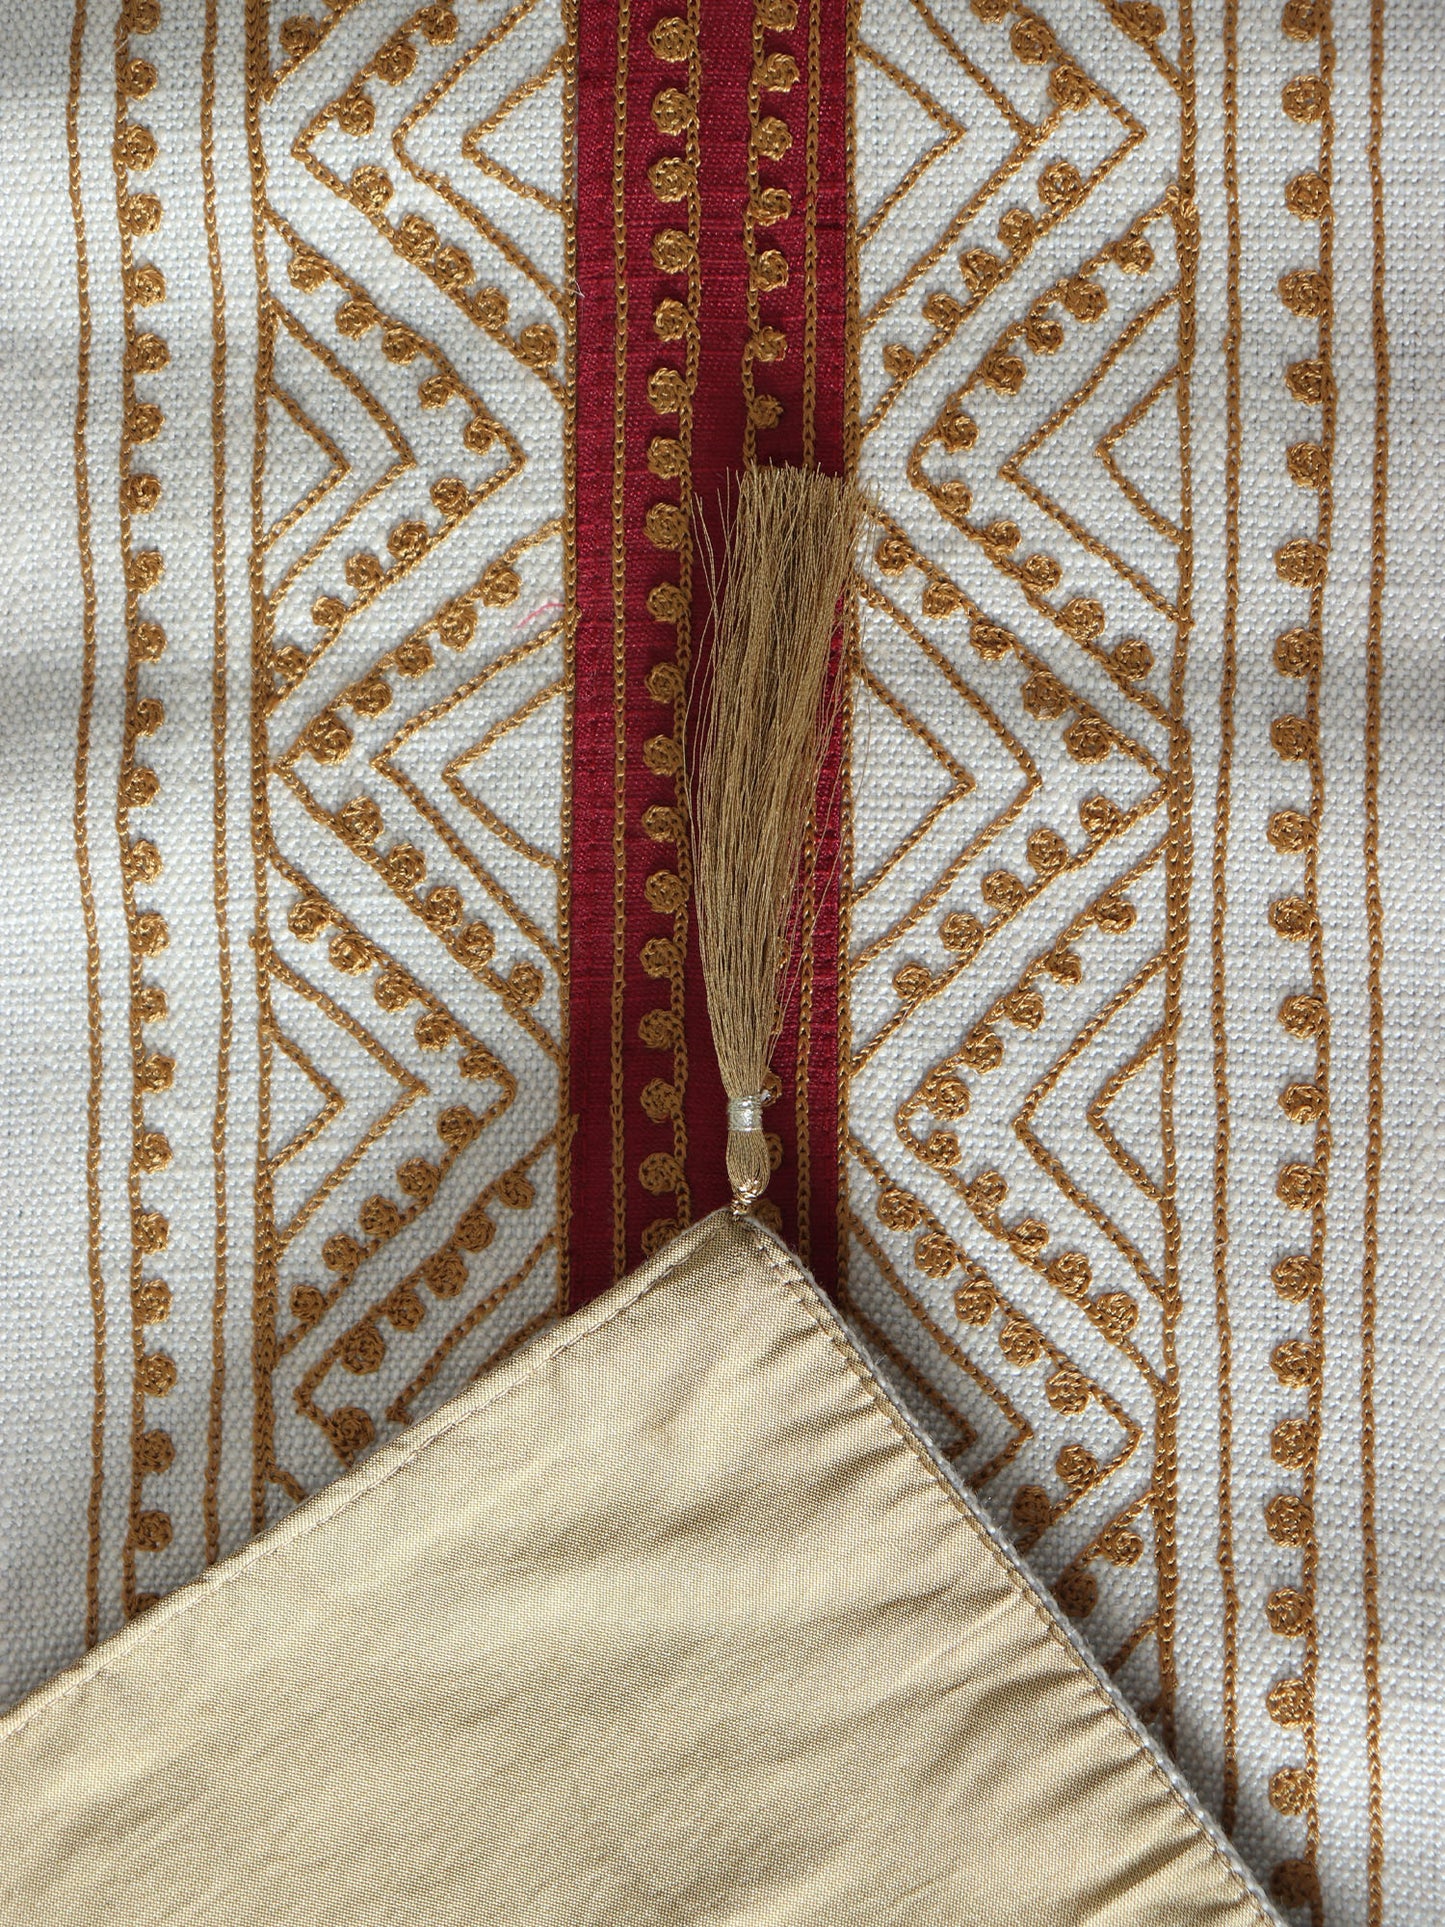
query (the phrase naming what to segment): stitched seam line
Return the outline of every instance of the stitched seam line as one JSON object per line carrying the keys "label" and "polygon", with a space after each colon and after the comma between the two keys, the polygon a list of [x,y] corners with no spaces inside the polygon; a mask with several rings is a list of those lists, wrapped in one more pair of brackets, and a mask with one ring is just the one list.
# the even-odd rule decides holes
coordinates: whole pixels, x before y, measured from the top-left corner
{"label": "stitched seam line", "polygon": [[[757,1227],[748,1224],[756,1248],[862,1385],[878,1414],[913,1455],[956,1512],[985,1544],[1018,1596],[1031,1607],[1047,1633],[1077,1667],[1082,1667],[1097,1688],[1099,1684],[1075,1647],[1017,1569],[1003,1557],[979,1521],[943,1475],[834,1321],[815,1302],[811,1285],[786,1250]],[[1176,1809],[1199,1825],[1199,1816],[1195,1815],[1158,1759],[1130,1725],[1111,1694],[1099,1690],[1106,1707],[1168,1793]],[[1219,1843],[1201,1826],[1206,1844],[1266,1927],[1277,1925]]]}
{"label": "stitched seam line", "polygon": [[[439,1442],[476,1424],[538,1376],[543,1367],[591,1340],[637,1307],[675,1276],[680,1264],[697,1253],[695,1245],[638,1292],[585,1331],[540,1353],[532,1368],[477,1407],[420,1442],[385,1473],[281,1544],[259,1541],[253,1557],[238,1554],[236,1565],[226,1572],[219,1568],[194,1588],[183,1590],[141,1623],[142,1629],[116,1663],[135,1654],[147,1635],[202,1603],[256,1567],[334,1522],[391,1481]],[[1034,1611],[1044,1630],[1077,1667],[1083,1665],[1079,1654],[1017,1572],[1005,1562],[872,1377],[843,1334],[814,1301],[810,1284],[782,1247],[757,1226],[746,1225],[755,1250],[862,1386],[877,1414],[913,1456],[956,1513],[983,1540],[1016,1593]],[[73,1698],[115,1667],[97,1665],[2,1737],[12,1742],[54,1710]],[[1109,1695],[1100,1693],[1105,1706],[1161,1782],[1182,1814],[1194,1819],[1168,1775],[1134,1733]],[[1267,1927],[1275,1924],[1216,1842],[1205,1832],[1205,1842]]]}

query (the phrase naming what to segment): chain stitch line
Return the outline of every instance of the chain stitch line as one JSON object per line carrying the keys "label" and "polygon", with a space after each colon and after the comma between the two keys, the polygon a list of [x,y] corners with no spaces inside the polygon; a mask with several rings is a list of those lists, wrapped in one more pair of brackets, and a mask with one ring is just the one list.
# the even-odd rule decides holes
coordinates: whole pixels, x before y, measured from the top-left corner
{"label": "chain stitch line", "polygon": [[66,122],[69,194],[76,249],[77,304],[79,316],[73,458],[82,595],[82,662],[73,781],[73,832],[86,951],[88,1054],[86,1184],[88,1209],[87,1268],[93,1333],[91,1463],[87,1510],[85,1645],[93,1648],[100,1635],[101,1514],[106,1403],[106,1306],[101,1254],[101,1087],[103,1070],[98,926],[89,855],[89,768],[96,673],[97,613],[87,437],[92,339],[88,249],[82,200],[79,112],[87,0],[76,0],[70,45]]}
{"label": "chain stitch line", "polygon": [[226,1363],[225,1321],[228,1299],[228,1212],[227,1161],[230,1061],[234,1024],[227,840],[228,622],[226,575],[226,429],[227,340],[223,268],[217,223],[214,140],[215,58],[218,30],[218,0],[206,0],[201,85],[201,158],[204,218],[212,301],[212,549],[215,634],[212,676],[213,894],[218,952],[219,1020],[215,1101],[212,1124],[213,1181],[215,1205],[214,1274],[212,1305],[212,1373],[202,1505],[205,1561],[211,1565],[220,1556],[221,1543],[219,1503]]}
{"label": "chain stitch line", "polygon": [[1379,1927],[1383,1917],[1385,1863],[1380,1656],[1379,1571],[1375,1513],[1376,1489],[1374,1378],[1377,1305],[1378,1211],[1384,1135],[1384,924],[1379,869],[1379,777],[1389,453],[1390,350],[1386,301],[1386,193],[1383,166],[1384,118],[1385,0],[1371,0],[1370,111],[1368,146],[1372,226],[1372,327],[1375,383],[1370,594],[1366,668],[1365,791],[1365,859],[1369,962],[1368,1130],[1365,1165],[1365,1246],[1362,1273],[1361,1465],[1362,1469],[1361,1527],[1366,1631],[1364,1666],[1367,1700],[1367,1746],[1370,1770],[1369,1927]]}

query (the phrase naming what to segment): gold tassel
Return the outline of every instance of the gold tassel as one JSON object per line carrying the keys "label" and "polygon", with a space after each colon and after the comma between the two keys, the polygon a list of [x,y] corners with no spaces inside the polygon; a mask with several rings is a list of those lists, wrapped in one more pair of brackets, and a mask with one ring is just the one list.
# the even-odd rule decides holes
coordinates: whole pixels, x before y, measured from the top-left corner
{"label": "gold tassel", "polygon": [[765,1190],[771,1171],[762,1115],[771,1079],[770,1059],[782,1029],[790,958],[798,932],[795,898],[803,847],[835,706],[828,704],[830,642],[857,540],[861,507],[847,481],[792,467],[751,468],[743,478],[724,545],[721,587],[708,555],[713,602],[713,646],[708,687],[692,759],[692,846],[698,935],[711,1027],[728,1104],[727,1162],[735,1213],[747,1212]]}

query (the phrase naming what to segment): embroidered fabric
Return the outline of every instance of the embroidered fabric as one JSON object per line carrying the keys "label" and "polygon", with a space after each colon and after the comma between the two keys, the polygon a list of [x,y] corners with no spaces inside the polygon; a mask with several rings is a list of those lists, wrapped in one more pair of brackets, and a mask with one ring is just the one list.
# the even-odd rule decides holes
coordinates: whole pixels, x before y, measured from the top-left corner
{"label": "embroidered fabric", "polygon": [[1441,678],[1432,540],[1441,413],[1441,31],[1431,0],[498,0],[74,1],[0,37],[0,176],[16,239],[1,255],[0,831],[15,871],[0,940],[0,1702],[7,1706],[342,1475],[722,1201],[724,1112],[695,960],[681,737],[705,627],[698,526],[743,458],[854,464],[878,511],[842,628],[846,717],[804,871],[805,957],[765,1119],[778,1218],[892,1388],[1299,1927],[1411,1927],[1440,1913],[1441,1292]]}

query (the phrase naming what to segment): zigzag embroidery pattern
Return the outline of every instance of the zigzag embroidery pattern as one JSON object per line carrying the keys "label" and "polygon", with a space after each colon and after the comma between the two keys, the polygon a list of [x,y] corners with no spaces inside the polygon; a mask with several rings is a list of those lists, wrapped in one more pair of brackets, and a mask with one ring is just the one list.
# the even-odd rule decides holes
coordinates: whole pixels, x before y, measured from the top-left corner
{"label": "zigzag embroidery pattern", "polygon": [[849,1306],[906,1395],[922,1399],[959,1466],[1033,1560],[1144,1715],[1171,1734],[1174,1578],[1172,1441],[1178,1232],[1173,1206],[1172,1060],[1188,863],[1188,742],[1179,717],[1179,677],[1189,620],[1188,377],[1195,246],[1184,137],[1189,93],[1175,30],[1159,7],[1112,3],[1085,64],[1037,9],[987,0],[943,17],[923,0],[861,0],[854,58],[854,267],[858,469],[878,524],[857,591],[852,757],[854,871],[849,900]]}
{"label": "zigzag embroidery pattern", "polygon": [[571,533],[564,481],[570,432],[573,30],[556,0],[424,6],[395,26],[364,0],[270,24],[259,60],[257,231],[264,260],[255,592],[264,766],[257,785],[257,837],[268,923],[259,945],[263,1111],[258,1269],[256,1524],[313,1488],[389,1428],[409,1423],[548,1321],[566,1297],[557,1201],[565,1156],[564,803],[570,696]]}

